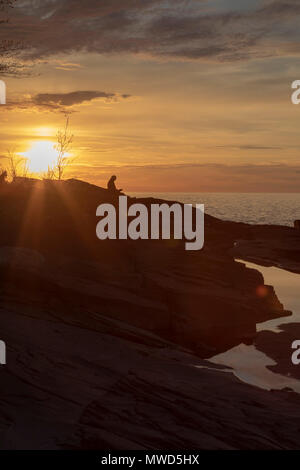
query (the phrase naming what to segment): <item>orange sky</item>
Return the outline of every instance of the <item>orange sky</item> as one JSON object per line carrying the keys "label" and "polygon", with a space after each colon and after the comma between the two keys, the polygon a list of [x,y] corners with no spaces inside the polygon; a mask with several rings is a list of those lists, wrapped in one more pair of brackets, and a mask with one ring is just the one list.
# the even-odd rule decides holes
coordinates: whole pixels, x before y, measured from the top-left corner
{"label": "orange sky", "polygon": [[[268,34],[248,49],[243,57],[224,58],[203,56],[197,59],[173,54],[151,53],[147,50],[136,53],[129,50],[103,52],[96,50],[82,51],[80,44],[73,50],[60,51],[56,42],[48,55],[42,49],[37,57],[31,58],[34,65],[30,77],[6,77],[9,104],[0,108],[1,139],[0,155],[13,148],[18,152],[26,152],[40,140],[54,141],[56,130],[64,125],[64,110],[71,112],[70,123],[74,138],[73,154],[76,158],[68,175],[80,177],[103,186],[111,173],[117,173],[119,184],[128,191],[299,191],[297,176],[300,169],[298,126],[300,107],[291,104],[291,83],[300,77],[298,62],[295,33],[292,15],[286,15],[286,28],[290,27],[290,33],[284,39],[276,19],[273,26],[279,29],[275,39]],[[221,2],[207,1],[206,8],[211,4],[211,9],[199,11],[199,29],[203,20],[238,11],[243,29],[253,35],[254,26],[244,22],[244,16],[265,12],[262,6],[279,2],[244,2],[243,11],[237,10],[237,2],[227,2],[227,11],[220,10]],[[167,2],[157,1],[154,8],[164,5],[163,13],[151,9],[151,15],[175,16]],[[108,22],[108,17],[94,1],[89,0],[92,18],[99,13],[102,22]],[[17,23],[29,21],[18,8],[15,13]],[[204,45],[211,48],[214,31],[207,35]],[[180,47],[188,48],[184,39],[176,38]],[[88,12],[77,12],[84,21]],[[165,34],[165,29],[159,24],[159,34]],[[225,30],[223,41],[227,38],[229,33]],[[14,15],[11,20],[11,29],[14,23]]]}

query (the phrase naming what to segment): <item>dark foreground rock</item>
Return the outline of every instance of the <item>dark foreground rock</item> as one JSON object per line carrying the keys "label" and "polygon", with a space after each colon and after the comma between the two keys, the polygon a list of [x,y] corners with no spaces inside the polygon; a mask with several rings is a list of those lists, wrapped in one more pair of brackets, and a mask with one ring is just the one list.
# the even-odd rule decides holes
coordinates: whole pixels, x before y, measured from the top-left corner
{"label": "dark foreground rock", "polygon": [[[229,371],[219,370],[203,360],[243,341],[252,342],[256,333],[256,323],[289,314],[283,308],[271,286],[265,286],[261,273],[236,262],[230,252],[236,239],[245,239],[249,234],[249,226],[222,221],[206,215],[205,248],[198,252],[186,252],[182,243],[175,240],[163,241],[114,241],[100,242],[96,237],[96,207],[103,202],[115,203],[105,189],[73,180],[66,182],[38,182],[30,181],[6,186],[0,193],[0,216],[2,229],[0,233],[0,338],[7,343],[7,365],[1,367],[0,410],[0,448],[7,449],[74,448],[149,449],[214,448],[298,448],[299,396],[286,392],[267,392],[239,383]],[[138,200],[150,206],[152,199]]]}
{"label": "dark foreground rock", "polygon": [[[123,449],[298,449],[299,443],[300,397],[293,393],[263,391],[239,382],[230,372],[214,368],[208,363],[144,331],[99,315],[98,324],[102,323],[103,333],[65,324],[51,317],[51,309],[48,310],[49,319],[41,319],[20,312],[27,306],[25,302],[8,311],[1,310],[1,332],[8,344],[8,364],[1,367],[0,410],[0,449]],[[66,311],[65,315],[70,316],[72,312]]]}
{"label": "dark foreground rock", "polygon": [[291,227],[266,225],[254,226],[249,225],[241,239],[237,239],[234,247],[231,252],[235,258],[239,258],[245,260],[268,267],[273,266],[278,267],[296,273],[300,273],[300,230]]}
{"label": "dark foreground rock", "polygon": [[[45,307],[54,302],[58,317],[64,320],[67,311],[82,326],[90,325],[91,319],[100,313],[145,329],[191,349],[203,357],[211,355],[243,341],[252,341],[256,332],[256,323],[289,314],[283,308],[271,286],[265,286],[261,273],[236,262],[228,252],[237,237],[245,233],[245,225],[223,222],[206,214],[205,227],[205,248],[200,251],[185,251],[183,242],[176,240],[120,240],[99,241],[96,237],[96,210],[99,204],[105,202],[117,203],[105,189],[79,181],[25,181],[9,185],[0,192],[1,225],[0,240],[0,275],[3,281],[3,300],[7,292],[14,299],[28,295],[33,299],[40,315],[44,315]],[[150,199],[130,199],[129,204],[141,202],[148,206],[154,201]],[[36,254],[25,253],[24,249],[31,250]],[[98,321],[93,320],[94,329]]]}

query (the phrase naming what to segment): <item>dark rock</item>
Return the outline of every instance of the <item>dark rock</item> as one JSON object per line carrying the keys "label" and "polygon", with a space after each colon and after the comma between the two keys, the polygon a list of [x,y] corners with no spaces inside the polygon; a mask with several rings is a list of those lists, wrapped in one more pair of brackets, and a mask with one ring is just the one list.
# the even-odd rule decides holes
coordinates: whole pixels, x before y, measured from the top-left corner
{"label": "dark rock", "polygon": [[[186,252],[182,243],[172,241],[99,241],[95,234],[97,206],[103,202],[117,202],[105,189],[76,180],[27,182],[8,184],[0,192],[0,216],[2,229],[0,233],[0,316],[1,338],[7,345],[7,365],[1,369],[0,412],[0,447],[4,449],[42,449],[51,448],[170,449],[193,448],[226,449],[299,448],[299,398],[288,392],[270,393],[242,384],[227,371],[205,362],[202,358],[211,356],[243,341],[250,342],[256,335],[256,323],[286,314],[272,287],[264,285],[262,274],[235,261],[230,251],[236,239],[250,239],[255,235],[248,225],[221,221],[206,214],[206,247],[200,252]],[[150,206],[152,199],[130,199],[129,203],[140,201]]]}

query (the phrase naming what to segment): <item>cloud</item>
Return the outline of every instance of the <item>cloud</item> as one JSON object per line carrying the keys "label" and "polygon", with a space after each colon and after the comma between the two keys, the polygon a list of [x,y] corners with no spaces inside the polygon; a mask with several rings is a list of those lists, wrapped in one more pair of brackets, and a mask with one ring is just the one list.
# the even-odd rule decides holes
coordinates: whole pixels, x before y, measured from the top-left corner
{"label": "cloud", "polygon": [[55,68],[59,70],[71,71],[75,71],[81,69],[82,67],[80,64],[67,62],[61,61],[57,61],[56,60],[57,64]]}
{"label": "cloud", "polygon": [[204,0],[85,0],[24,0],[16,10],[10,24],[2,25],[0,38],[12,38],[23,41],[25,47],[25,55],[29,58],[39,59],[62,53],[71,53],[75,51],[84,51],[102,54],[129,53],[189,60],[239,61],[254,58],[279,56],[287,53],[290,44],[295,55],[300,41],[300,31],[298,27],[300,11],[300,2],[284,0],[261,0],[254,3],[256,7],[247,2],[248,8],[238,9],[215,8],[218,1]]}
{"label": "cloud", "polygon": [[245,145],[217,145],[216,148],[227,148],[243,150],[267,150],[265,151],[272,150],[283,150],[283,148],[278,146],[267,146],[257,145],[247,144]]}
{"label": "cloud", "polygon": [[116,102],[122,99],[126,99],[130,97],[130,95],[126,94],[119,95],[115,93],[111,93],[100,91],[75,91],[68,93],[42,93],[31,96],[24,97],[21,99],[10,102],[5,107],[6,110],[19,109],[23,109],[23,110],[35,108],[36,110],[43,111],[63,112],[63,113],[75,111],[77,106],[99,99],[103,100],[106,102]]}
{"label": "cloud", "polygon": [[38,105],[48,106],[46,105],[64,106],[69,107],[74,105],[79,104],[99,98],[103,98],[106,100],[111,100],[117,96],[113,93],[109,93],[98,91],[74,91],[76,92],[64,93],[48,93],[38,94],[33,97],[33,102]]}

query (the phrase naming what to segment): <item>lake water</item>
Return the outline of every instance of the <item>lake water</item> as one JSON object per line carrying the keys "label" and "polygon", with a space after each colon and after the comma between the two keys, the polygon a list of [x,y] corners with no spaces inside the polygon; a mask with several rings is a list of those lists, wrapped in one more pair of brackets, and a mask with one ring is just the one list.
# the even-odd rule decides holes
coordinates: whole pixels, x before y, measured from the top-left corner
{"label": "lake water", "polygon": [[[253,385],[266,389],[281,389],[287,386],[300,394],[300,381],[293,378],[272,372],[267,366],[277,365],[274,361],[262,352],[257,350],[254,345],[246,345],[242,344],[224,353],[218,355],[210,359],[210,363],[221,364],[232,368],[234,374],[241,380]],[[280,333],[279,325],[293,323],[300,323],[300,275],[288,272],[278,268],[272,267],[264,267],[246,262],[247,266],[258,270],[262,273],[266,284],[274,286],[277,295],[283,304],[285,309],[293,312],[292,316],[286,317],[261,323],[257,325],[257,332],[268,330],[276,333]],[[286,353],[290,358],[293,350],[287,349]]]}
{"label": "lake water", "polygon": [[258,224],[271,224],[288,225],[292,226],[295,219],[300,219],[300,193],[131,193],[130,195],[138,197],[153,197],[193,204],[199,203],[205,205],[205,212],[221,219]]}

